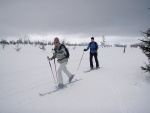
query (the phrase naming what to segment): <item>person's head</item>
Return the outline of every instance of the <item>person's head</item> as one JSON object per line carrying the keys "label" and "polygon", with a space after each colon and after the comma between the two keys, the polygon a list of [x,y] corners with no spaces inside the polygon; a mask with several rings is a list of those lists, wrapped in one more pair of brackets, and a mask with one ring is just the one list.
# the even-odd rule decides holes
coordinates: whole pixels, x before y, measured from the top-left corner
{"label": "person's head", "polygon": [[91,42],[95,41],[94,40],[94,37],[91,37]]}
{"label": "person's head", "polygon": [[60,42],[59,44],[59,38],[57,37],[55,37],[54,41],[54,45],[57,46],[59,46]]}

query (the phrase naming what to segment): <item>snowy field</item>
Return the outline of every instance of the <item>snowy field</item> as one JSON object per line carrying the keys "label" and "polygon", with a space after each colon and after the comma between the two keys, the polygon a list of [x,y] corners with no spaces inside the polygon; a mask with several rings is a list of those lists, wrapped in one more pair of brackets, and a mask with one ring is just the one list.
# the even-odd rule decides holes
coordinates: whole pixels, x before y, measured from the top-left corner
{"label": "snowy field", "polygon": [[[80,66],[79,70],[77,70],[83,51],[84,47],[78,47],[73,50],[73,47],[69,47],[70,54],[70,58],[67,66],[71,73],[76,74],[75,79],[82,79],[81,81],[74,83],[66,88],[57,92],[43,96],[39,96],[39,93],[43,93],[49,91],[54,90],[56,85],[54,81],[47,57],[48,56],[52,56],[51,50],[54,46],[46,46],[46,51],[43,51],[37,47],[29,45],[19,45],[23,48],[19,51],[21,52],[16,52],[13,45],[9,45],[3,50],[1,46],[0,51],[0,113],[150,113],[150,77],[149,73],[144,72],[139,68],[145,64],[143,63],[148,63],[148,60],[139,48],[132,48],[128,47],[126,50],[126,53],[123,53],[123,48],[118,48],[114,47],[110,48],[99,48],[98,52],[98,56],[99,62],[101,69],[85,73],[83,72],[89,69],[89,51],[84,53],[83,59]],[[67,83],[68,79],[63,73],[64,83]],[[51,61],[54,70],[55,70],[53,61]],[[57,62],[57,69],[59,65]]]}

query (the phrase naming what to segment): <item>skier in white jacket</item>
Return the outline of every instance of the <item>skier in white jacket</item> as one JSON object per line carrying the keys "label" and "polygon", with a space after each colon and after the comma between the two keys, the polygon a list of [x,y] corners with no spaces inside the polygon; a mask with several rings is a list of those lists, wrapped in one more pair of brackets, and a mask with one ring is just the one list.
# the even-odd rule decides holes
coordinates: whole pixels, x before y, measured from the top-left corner
{"label": "skier in white jacket", "polygon": [[68,58],[66,58],[66,55],[67,53],[64,47],[64,46],[61,45],[59,41],[59,38],[56,37],[54,40],[54,46],[55,44],[54,52],[53,56],[47,60],[52,60],[56,58],[59,60],[57,60],[60,65],[58,69],[58,82],[59,82],[58,86],[59,88],[63,88],[64,86],[63,82],[62,71],[68,76],[69,80],[69,82],[71,82],[75,75],[71,74],[68,70],[66,66],[68,62]]}

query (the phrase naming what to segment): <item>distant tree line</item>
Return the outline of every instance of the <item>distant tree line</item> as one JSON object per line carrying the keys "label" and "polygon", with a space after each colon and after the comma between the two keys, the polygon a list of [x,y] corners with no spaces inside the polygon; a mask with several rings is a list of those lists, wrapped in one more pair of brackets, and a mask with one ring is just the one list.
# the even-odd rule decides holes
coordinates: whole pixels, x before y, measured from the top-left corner
{"label": "distant tree line", "polygon": [[[8,41],[3,39],[1,39],[0,44],[5,46],[6,45],[18,45],[19,44],[26,45],[30,44],[28,45],[33,45],[37,46],[37,45],[41,46],[45,45],[44,46],[48,45],[52,45],[55,44],[51,41],[44,41],[46,40],[38,41],[30,41],[28,38],[27,40],[19,39],[15,41],[13,40]],[[63,39],[62,43],[68,46],[88,46],[89,43],[74,43],[66,42],[66,44],[64,40]],[[102,42],[101,41],[99,46],[102,47],[113,47],[113,45],[109,45],[105,44],[105,38],[103,37],[104,40]],[[114,44],[114,47],[123,47],[127,45],[119,44]]]}
{"label": "distant tree line", "polygon": [[10,45],[22,44],[27,45],[28,44],[33,45],[31,44],[40,45],[53,45],[53,43],[49,41],[47,44],[45,41],[31,41],[28,39],[29,40],[24,40],[24,41],[21,39],[15,41],[13,40],[9,41],[2,39],[0,42],[0,44],[7,44],[5,45],[9,44],[7,45],[12,44]]}

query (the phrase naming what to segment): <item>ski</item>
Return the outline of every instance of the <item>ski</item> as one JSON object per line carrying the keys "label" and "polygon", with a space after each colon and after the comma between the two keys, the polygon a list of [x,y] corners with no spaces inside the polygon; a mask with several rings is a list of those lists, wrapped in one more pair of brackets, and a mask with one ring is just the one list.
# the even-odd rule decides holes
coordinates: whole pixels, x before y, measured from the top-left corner
{"label": "ski", "polygon": [[76,79],[74,80],[69,83],[69,82],[63,85],[73,84],[72,83],[82,80],[83,79]]}
{"label": "ski", "polygon": [[61,88],[57,88],[51,91],[50,91],[43,93],[39,93],[40,96],[44,96],[48,94],[51,94],[60,90],[62,90],[68,87],[66,86],[73,83],[74,83],[83,79],[77,79],[73,80],[73,81],[69,83],[69,82],[63,85],[66,87],[59,89]]}
{"label": "ski", "polygon": [[103,67],[98,67],[100,68],[96,68],[90,69],[86,71],[84,71],[84,73],[91,72],[92,71],[101,69]]}
{"label": "ski", "polygon": [[93,69],[90,69],[85,71],[83,72],[85,73],[89,72]]}

